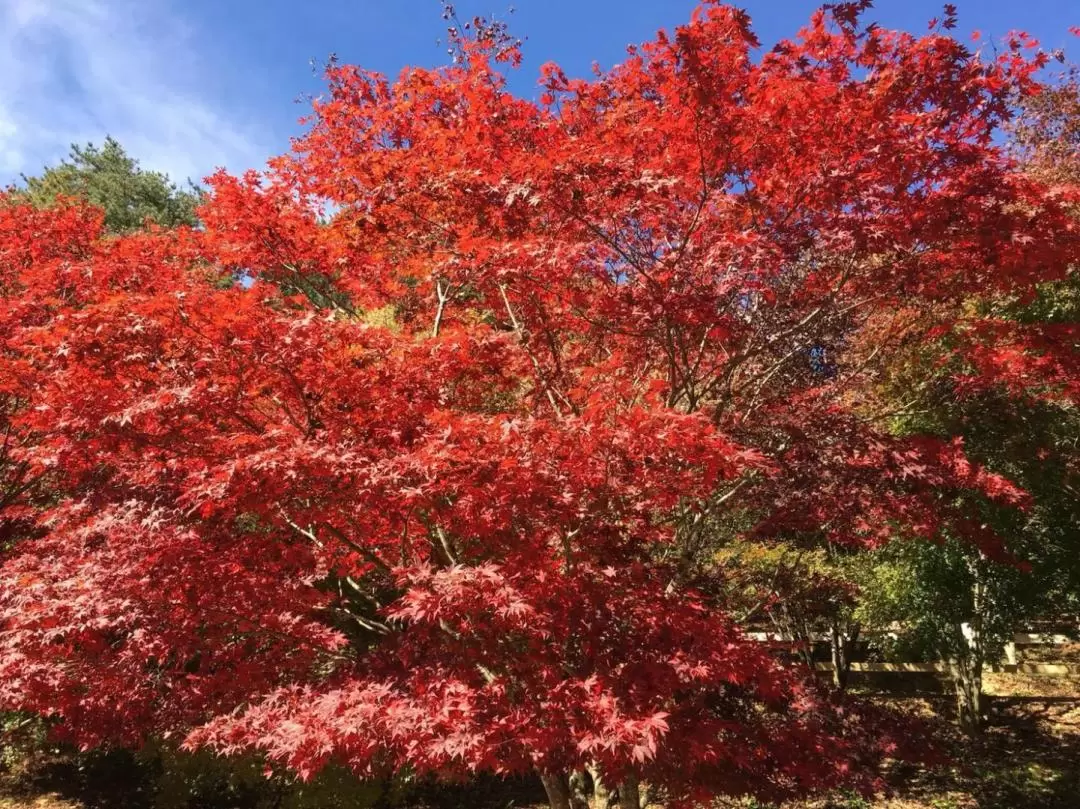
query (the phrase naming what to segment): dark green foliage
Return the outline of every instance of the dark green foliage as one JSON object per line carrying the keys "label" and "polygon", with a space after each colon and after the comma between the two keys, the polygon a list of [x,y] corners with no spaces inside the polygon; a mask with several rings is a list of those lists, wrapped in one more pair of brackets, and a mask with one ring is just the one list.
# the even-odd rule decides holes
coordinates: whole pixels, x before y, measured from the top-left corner
{"label": "dark green foliage", "polygon": [[18,192],[37,206],[53,205],[58,195],[82,199],[105,210],[105,227],[111,232],[120,233],[140,229],[147,220],[166,227],[197,224],[195,210],[201,198],[201,190],[189,182],[187,188],[180,188],[162,173],[141,169],[136,159],[130,158],[116,140],[108,137],[102,147],[73,145],[68,158],[57,166],[46,168],[39,177],[23,177],[24,187]]}

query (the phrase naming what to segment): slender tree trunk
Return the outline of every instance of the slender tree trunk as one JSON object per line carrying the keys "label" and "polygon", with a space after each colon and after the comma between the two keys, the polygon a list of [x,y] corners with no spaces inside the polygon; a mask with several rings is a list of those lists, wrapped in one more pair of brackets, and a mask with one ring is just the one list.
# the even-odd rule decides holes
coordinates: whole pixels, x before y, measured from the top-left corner
{"label": "slender tree trunk", "polygon": [[971,624],[959,624],[957,629],[960,652],[950,665],[957,695],[958,723],[963,731],[970,735],[977,735],[982,729],[982,678],[985,652],[983,632],[984,610],[986,606],[985,587],[977,563],[973,561],[969,564],[974,578]]}
{"label": "slender tree trunk", "polygon": [[955,687],[957,699],[957,717],[959,726],[967,735],[976,735],[981,731],[982,721],[982,663],[972,655],[958,657],[952,661],[950,667]]}
{"label": "slender tree trunk", "polygon": [[569,794],[571,806],[575,809],[590,809],[585,772],[579,770],[571,773],[569,779]]}
{"label": "slender tree trunk", "polygon": [[628,775],[618,785],[619,809],[641,809],[641,801],[639,783],[637,777],[633,775]]}
{"label": "slender tree trunk", "polygon": [[816,667],[814,634],[808,622],[800,616],[798,620],[800,643],[803,658],[808,670],[813,673]]}
{"label": "slender tree trunk", "polygon": [[608,809],[611,798],[611,795],[603,781],[599,769],[595,766],[590,766],[588,770],[593,782],[592,809]]}
{"label": "slender tree trunk", "polygon": [[830,639],[833,668],[833,684],[839,690],[845,690],[849,681],[853,653],[860,631],[857,625],[853,626],[849,635],[845,635],[841,630],[840,621],[832,621],[831,626],[831,635]]}
{"label": "slender tree trunk", "polygon": [[790,639],[795,653],[812,672],[816,668],[813,653],[813,642],[809,628],[801,615],[793,615],[786,605],[781,604],[782,621],[778,619],[771,611],[770,617],[780,634]]}
{"label": "slender tree trunk", "polygon": [[541,773],[540,777],[548,799],[550,809],[573,809],[571,804],[569,788],[567,779],[562,774]]}
{"label": "slender tree trunk", "polygon": [[847,682],[847,670],[844,663],[844,657],[843,640],[837,623],[833,622],[830,628],[831,654],[833,667],[832,676],[834,686],[839,690],[845,690]]}

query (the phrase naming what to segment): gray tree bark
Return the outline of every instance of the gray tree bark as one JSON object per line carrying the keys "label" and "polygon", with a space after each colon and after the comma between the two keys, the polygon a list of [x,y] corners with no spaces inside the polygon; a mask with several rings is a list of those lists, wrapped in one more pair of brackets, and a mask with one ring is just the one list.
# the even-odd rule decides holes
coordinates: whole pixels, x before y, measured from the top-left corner
{"label": "gray tree bark", "polygon": [[550,809],[573,809],[571,803],[568,782],[566,778],[560,774],[548,773],[541,773],[540,777],[548,799]]}
{"label": "gray tree bark", "polygon": [[977,735],[982,731],[983,687],[982,679],[985,655],[985,642],[983,630],[984,614],[986,607],[985,585],[981,579],[977,565],[973,562],[971,567],[975,580],[973,591],[973,606],[971,623],[956,626],[958,645],[961,651],[949,662],[957,697],[957,717],[960,728],[968,735]]}

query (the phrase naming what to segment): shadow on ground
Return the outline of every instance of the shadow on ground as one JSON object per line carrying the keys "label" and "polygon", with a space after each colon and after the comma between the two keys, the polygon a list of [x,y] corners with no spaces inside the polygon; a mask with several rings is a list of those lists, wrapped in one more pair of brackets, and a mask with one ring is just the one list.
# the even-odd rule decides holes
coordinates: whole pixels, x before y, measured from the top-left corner
{"label": "shadow on ground", "polygon": [[330,770],[308,784],[289,779],[266,780],[260,773],[249,774],[230,767],[219,759],[212,766],[199,759],[184,761],[181,767],[158,758],[134,755],[126,750],[58,756],[51,760],[38,762],[31,772],[0,786],[0,809],[458,809],[465,807],[492,809],[533,806],[544,800],[543,790],[533,779],[478,778],[462,784],[413,782],[408,785],[362,782],[341,771]]}
{"label": "shadow on ground", "polygon": [[[948,735],[947,748],[952,760],[949,766],[933,771],[894,773],[895,805],[899,807],[924,807],[934,809],[1080,809],[1080,699],[1073,697],[994,697],[989,700],[986,725],[981,738],[966,738],[953,728]],[[939,716],[948,716],[954,705],[950,697],[933,695],[907,699],[922,699]]]}
{"label": "shadow on ground", "polygon": [[[479,779],[463,785],[411,784],[406,788],[361,783],[342,774],[307,786],[285,781],[268,784],[258,772],[244,778],[218,760],[185,759],[184,769],[122,751],[74,756],[59,756],[39,763],[30,774],[0,787],[0,809],[346,809],[502,809],[545,805],[536,780]],[[890,775],[894,796],[874,802],[852,797],[787,805],[788,809],[1080,809],[1080,699],[1074,690],[1069,696],[997,696],[988,700],[987,725],[981,738],[967,739],[950,726],[943,743],[952,761],[938,770],[897,769]],[[950,719],[955,706],[952,698],[941,693],[880,693],[865,696],[927,715]]]}

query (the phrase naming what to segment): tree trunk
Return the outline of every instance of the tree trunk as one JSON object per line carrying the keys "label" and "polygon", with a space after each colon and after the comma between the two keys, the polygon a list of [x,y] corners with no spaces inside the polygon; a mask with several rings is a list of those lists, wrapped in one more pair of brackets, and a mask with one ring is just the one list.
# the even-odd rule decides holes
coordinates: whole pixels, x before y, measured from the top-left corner
{"label": "tree trunk", "polygon": [[641,802],[639,784],[637,777],[633,775],[628,775],[618,785],[619,809],[641,809]]}
{"label": "tree trunk", "polygon": [[567,779],[560,774],[546,773],[541,773],[540,777],[548,799],[550,809],[573,809],[571,804],[569,788]]}
{"label": "tree trunk", "polygon": [[569,781],[569,794],[571,806],[575,809],[590,809],[585,771],[577,770],[570,774]]}
{"label": "tree trunk", "polygon": [[839,621],[833,621],[831,625],[831,635],[830,639],[833,668],[833,684],[839,690],[845,690],[849,680],[853,653],[860,631],[857,625],[853,626],[850,636],[846,636],[841,630]]}
{"label": "tree trunk", "polygon": [[972,614],[971,623],[958,625],[958,645],[961,651],[954,660],[949,661],[957,696],[958,723],[962,730],[969,735],[977,735],[982,729],[982,677],[985,651],[983,633],[984,611],[986,607],[985,588],[977,562],[973,560],[968,563],[974,579],[972,598]]}
{"label": "tree trunk", "polygon": [[800,615],[793,615],[788,606],[781,603],[781,621],[771,610],[769,614],[780,635],[788,638],[792,644],[793,651],[812,672],[815,667],[813,641],[809,627]]}
{"label": "tree trunk", "polygon": [[957,719],[960,727],[967,735],[976,735],[980,732],[982,723],[982,678],[983,660],[981,640],[977,625],[962,624],[957,627],[961,650],[950,662],[950,672],[953,680],[957,698]]}
{"label": "tree trunk", "polygon": [[976,735],[980,732],[982,723],[982,662],[971,655],[955,659],[950,666],[957,697],[957,717],[960,728],[968,735]]}
{"label": "tree trunk", "polygon": [[592,809],[609,809],[609,805],[611,800],[611,795],[603,781],[599,770],[596,766],[591,766],[587,769],[593,781]]}
{"label": "tree trunk", "polygon": [[838,624],[835,620],[830,627],[830,643],[833,668],[832,674],[833,684],[839,691],[846,688],[848,671],[844,663],[844,654],[843,641]]}

